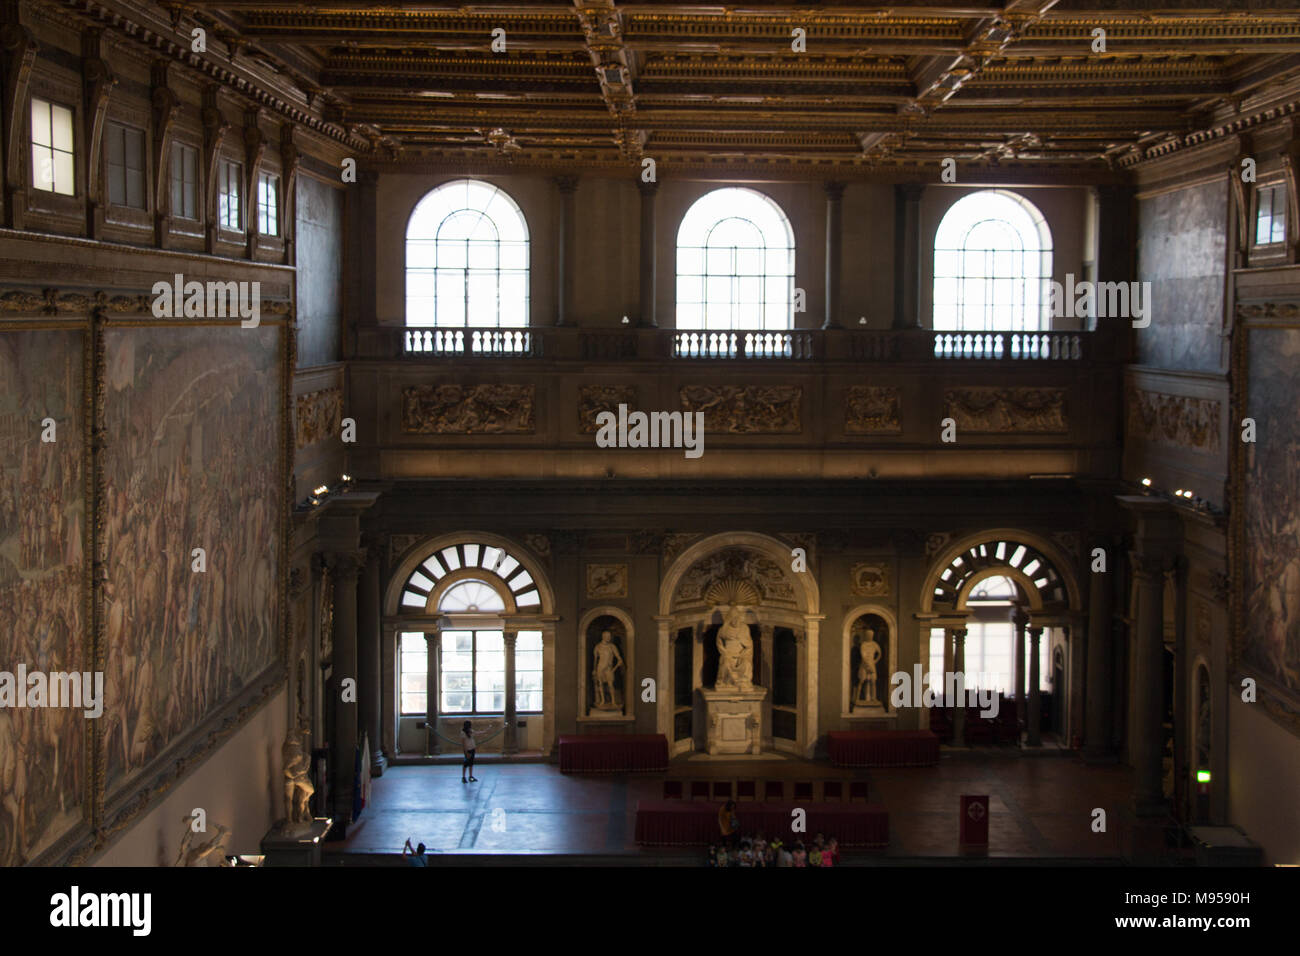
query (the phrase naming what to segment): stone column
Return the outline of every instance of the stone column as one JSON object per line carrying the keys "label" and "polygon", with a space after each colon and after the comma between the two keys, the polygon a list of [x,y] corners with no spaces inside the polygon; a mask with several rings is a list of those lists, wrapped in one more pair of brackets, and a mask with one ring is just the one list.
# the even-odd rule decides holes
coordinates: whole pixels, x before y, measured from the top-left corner
{"label": "stone column", "polygon": [[382,746],[380,721],[382,693],[381,666],[380,587],[378,553],[376,549],[370,551],[361,576],[358,597],[358,699],[361,707],[362,725],[367,734],[370,746],[371,774],[380,777],[387,765]]}
{"label": "stone column", "polygon": [[[953,747],[965,747],[966,697],[963,686],[958,686],[956,698],[952,703],[954,707],[953,726]],[[962,680],[964,686],[964,647],[967,631],[964,627],[947,628],[948,639],[952,646],[953,671],[963,675]]]}
{"label": "stone column", "polygon": [[1029,711],[1027,717],[1027,745],[1033,747],[1041,746],[1040,726],[1041,714],[1040,687],[1041,678],[1040,669],[1040,642],[1044,627],[1031,624],[1028,630],[1030,640],[1029,669]]}
{"label": "stone column", "polygon": [[426,689],[426,730],[427,752],[432,755],[440,752],[440,740],[437,734],[439,706],[441,634],[440,628],[424,634],[427,652]]}
{"label": "stone column", "polygon": [[576,266],[575,199],[578,182],[577,175],[556,176],[555,181],[560,197],[560,213],[557,225],[556,260],[557,275],[556,282],[556,301],[557,305],[555,325],[559,327],[573,324],[570,312],[573,305],[574,271]]}
{"label": "stone column", "polygon": [[1129,281],[1135,278],[1133,233],[1135,216],[1135,190],[1131,184],[1097,186],[1098,204],[1098,242],[1097,281]]}
{"label": "stone column", "polygon": [[365,552],[343,552],[330,555],[330,561],[334,574],[334,672],[337,678],[335,692],[341,695],[335,703],[336,724],[334,730],[333,756],[334,770],[334,819],[345,826],[352,821],[359,716],[357,700],[346,700],[341,691],[344,680],[358,678],[357,609],[357,579],[365,560]]}
{"label": "stone column", "polygon": [[774,626],[769,624],[760,624],[760,637],[761,659],[760,677],[762,685],[768,689],[768,693],[763,702],[763,721],[761,735],[764,749],[773,749],[772,720],[773,678]]}
{"label": "stone column", "polygon": [[1016,705],[1018,736],[1016,741],[1019,745],[1019,733],[1027,724],[1025,693],[1025,627],[1028,622],[1028,617],[1023,608],[1017,607],[1012,612],[1013,634],[1013,663],[1014,697]]}
{"label": "stone column", "polygon": [[503,752],[508,755],[518,753],[517,728],[516,668],[515,654],[518,633],[512,626],[503,631],[505,662],[505,696],[504,717],[505,723]]}
{"label": "stone column", "polygon": [[670,754],[674,745],[673,734],[674,690],[672,686],[672,636],[669,618],[656,618],[658,629],[658,652],[655,708],[656,718],[656,732],[663,734],[669,742]]}
{"label": "stone column", "polygon": [[555,681],[556,631],[554,621],[545,621],[542,627],[543,655],[543,730],[542,749],[543,755],[549,755],[553,749],[555,738]]}
{"label": "stone column", "polygon": [[1131,557],[1138,605],[1133,637],[1135,643],[1132,695],[1135,700],[1133,726],[1129,728],[1130,752],[1135,773],[1134,803],[1139,816],[1158,815],[1164,812],[1162,752],[1163,738],[1162,716],[1163,592],[1166,563],[1163,559],[1132,552]]}
{"label": "stone column", "polygon": [[819,631],[820,617],[806,615],[804,641],[806,666],[804,684],[806,691],[806,699],[802,710],[806,710],[805,721],[805,756],[811,758],[815,750],[819,732]]}
{"label": "stone column", "polygon": [[637,181],[641,196],[640,217],[640,268],[639,273],[640,315],[637,326],[649,328],[657,327],[656,312],[656,240],[655,197],[659,183]]}
{"label": "stone column", "polygon": [[1088,629],[1084,759],[1090,762],[1105,760],[1111,753],[1111,684],[1110,661],[1112,652],[1111,631],[1113,588],[1111,561],[1114,557],[1108,541],[1100,540],[1094,546],[1106,549],[1108,561],[1106,573],[1092,572],[1089,587],[1089,612]]}
{"label": "stone column", "polygon": [[894,187],[895,218],[895,288],[893,329],[921,328],[920,306],[921,260],[920,201],[925,187],[918,184],[901,184]]}
{"label": "stone column", "polygon": [[842,328],[839,320],[842,265],[842,201],[845,185],[839,182],[827,182],[823,185],[826,196],[826,253],[825,276],[825,317],[822,329]]}

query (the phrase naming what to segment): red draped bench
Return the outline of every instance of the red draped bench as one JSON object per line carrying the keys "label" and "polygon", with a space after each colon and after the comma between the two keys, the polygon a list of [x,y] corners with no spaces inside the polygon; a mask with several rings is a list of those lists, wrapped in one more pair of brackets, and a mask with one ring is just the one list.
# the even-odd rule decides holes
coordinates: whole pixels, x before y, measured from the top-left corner
{"label": "red draped bench", "polygon": [[939,755],[939,737],[927,730],[918,731],[902,730],[880,730],[829,732],[829,754],[833,765],[843,767],[889,767],[932,766],[937,764]]}
{"label": "red draped bench", "polygon": [[561,773],[596,773],[667,770],[668,765],[668,745],[666,737],[661,734],[634,735],[618,734],[559,735],[559,760]]}
{"label": "red draped bench", "polygon": [[[736,804],[742,834],[753,835],[762,832],[769,838],[779,835],[788,845],[801,839],[807,844],[819,831],[828,838],[834,836],[845,846],[884,847],[889,843],[888,811],[882,806],[870,804],[822,803],[745,803]],[[635,832],[638,845],[665,846],[704,845],[719,843],[722,839],[718,821],[719,803],[684,802],[679,800],[642,800],[637,803]],[[796,807],[806,811],[806,833],[791,832],[792,812]]]}

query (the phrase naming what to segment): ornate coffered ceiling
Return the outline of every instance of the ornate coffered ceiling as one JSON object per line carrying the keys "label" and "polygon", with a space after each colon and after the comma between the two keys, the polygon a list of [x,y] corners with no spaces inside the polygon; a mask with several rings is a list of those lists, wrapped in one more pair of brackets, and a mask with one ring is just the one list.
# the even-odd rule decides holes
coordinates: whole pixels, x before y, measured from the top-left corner
{"label": "ornate coffered ceiling", "polygon": [[[297,80],[328,121],[360,131],[386,164],[498,163],[525,166],[628,169],[649,156],[662,168],[933,179],[943,158],[1030,174],[1105,178],[1116,170],[1233,123],[1252,110],[1293,112],[1300,97],[1300,19],[1291,0],[1189,5],[1165,0],[928,0],[898,0],[888,5],[747,0],[743,5],[600,0],[398,5],[336,2],[279,3],[238,0],[191,2],[165,5],[177,23],[208,23]],[[1105,52],[1094,52],[1099,30],[1104,31]]]}

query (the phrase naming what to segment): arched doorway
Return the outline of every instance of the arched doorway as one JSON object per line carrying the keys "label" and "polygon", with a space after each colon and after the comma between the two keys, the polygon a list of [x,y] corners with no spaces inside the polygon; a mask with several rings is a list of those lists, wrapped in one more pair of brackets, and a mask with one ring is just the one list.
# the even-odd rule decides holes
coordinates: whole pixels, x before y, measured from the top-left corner
{"label": "arched doorway", "polygon": [[[924,583],[921,598],[921,659],[931,661],[932,683],[944,684],[943,674],[954,671],[975,672],[975,685],[983,684],[1014,700],[1017,717],[1032,746],[1040,744],[1042,692],[1054,689],[1053,646],[1062,645],[1060,691],[1053,694],[1053,713],[1046,716],[1061,739],[1069,740],[1069,701],[1080,675],[1071,672],[1069,648],[1072,627],[1078,616],[1079,596],[1069,560],[1055,545],[1036,534],[1017,529],[995,529],[966,536],[939,553]],[[967,743],[964,713],[958,720],[954,711],[954,742]],[[971,728],[976,739],[987,729],[981,725]]]}
{"label": "arched doorway", "polygon": [[387,585],[384,622],[388,683],[392,688],[393,752],[435,753],[455,745],[457,728],[464,719],[483,729],[500,729],[482,742],[482,751],[550,753],[554,740],[555,622],[553,591],[539,563],[523,546],[494,534],[468,532],[433,539],[411,549],[395,569]]}
{"label": "arched doorway", "polygon": [[[751,532],[714,535],[697,543],[677,557],[662,578],[660,590],[658,729],[669,737],[673,754],[709,749],[711,739],[716,752],[739,752],[741,728],[748,734],[745,752],[780,751],[810,756],[817,738],[819,594],[812,574],[791,571],[790,546],[774,537]],[[732,742],[717,750],[719,736],[730,734]],[[717,703],[720,689],[730,698],[725,707]]]}

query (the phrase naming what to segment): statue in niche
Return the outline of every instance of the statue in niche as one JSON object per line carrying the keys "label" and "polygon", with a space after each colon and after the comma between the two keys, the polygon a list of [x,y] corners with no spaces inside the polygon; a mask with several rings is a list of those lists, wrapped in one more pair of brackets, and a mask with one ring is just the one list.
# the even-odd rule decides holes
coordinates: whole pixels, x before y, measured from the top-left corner
{"label": "statue in niche", "polygon": [[285,830],[292,831],[304,829],[312,824],[312,816],[309,805],[314,789],[309,773],[311,764],[310,756],[303,752],[301,739],[311,732],[301,725],[290,729],[283,744],[282,753],[285,794],[286,821]]}
{"label": "statue in niche", "polygon": [[745,617],[745,607],[733,605],[726,609],[723,615],[723,623],[718,629],[716,643],[719,654],[719,667],[714,689],[737,689],[743,692],[753,691],[752,675],[753,671],[753,642]]}
{"label": "statue in niche", "polygon": [[865,630],[863,640],[858,644],[859,660],[857,675],[858,680],[854,699],[855,705],[870,705],[878,703],[877,692],[877,671],[876,666],[882,654],[880,646],[875,640],[876,628],[869,627]]}
{"label": "statue in niche", "polygon": [[594,665],[592,673],[593,679],[594,709],[605,711],[622,711],[623,703],[616,683],[617,671],[625,666],[622,656],[617,645],[612,641],[612,633],[608,628],[601,631],[600,641],[594,645],[592,653]]}

